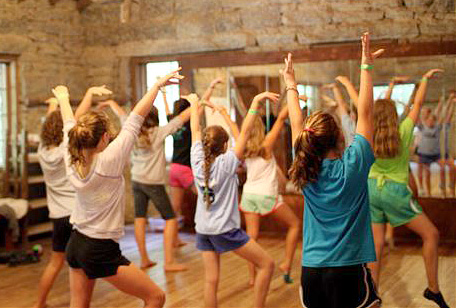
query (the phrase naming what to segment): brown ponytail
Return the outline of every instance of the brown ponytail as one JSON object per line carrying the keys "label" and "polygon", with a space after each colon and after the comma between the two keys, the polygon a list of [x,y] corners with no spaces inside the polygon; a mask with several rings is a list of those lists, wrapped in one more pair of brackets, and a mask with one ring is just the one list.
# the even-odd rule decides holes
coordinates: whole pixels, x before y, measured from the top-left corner
{"label": "brown ponytail", "polygon": [[317,181],[320,171],[322,162],[330,150],[337,149],[340,136],[340,130],[333,116],[328,113],[320,112],[316,112],[307,118],[304,124],[304,128],[299,134],[295,142],[295,157],[289,172],[290,177],[293,183],[300,189],[309,183]]}
{"label": "brown ponytail", "polygon": [[204,200],[208,209],[210,209],[211,203],[212,203],[209,188],[209,181],[211,164],[214,162],[215,158],[221,154],[225,151],[225,146],[229,139],[229,137],[226,131],[222,127],[217,125],[213,125],[206,128],[203,132],[202,136],[202,140],[204,152],[204,179],[205,183],[204,192]]}
{"label": "brown ponytail", "polygon": [[43,124],[40,137],[41,137],[42,146],[46,147],[55,146],[59,146],[63,139],[63,123],[60,111],[56,110],[48,114]]}
{"label": "brown ponytail", "polygon": [[77,123],[69,132],[69,150],[71,157],[71,164],[77,164],[86,165],[86,159],[83,154],[83,149],[93,149],[97,147],[104,133],[109,132],[110,134],[109,119],[104,113],[96,111],[92,111],[83,115],[78,119]]}
{"label": "brown ponytail", "polygon": [[141,127],[139,135],[138,140],[136,143],[136,147],[139,148],[149,148],[151,145],[150,134],[150,129],[159,125],[158,109],[154,106],[152,106],[151,110],[145,119],[142,126]]}

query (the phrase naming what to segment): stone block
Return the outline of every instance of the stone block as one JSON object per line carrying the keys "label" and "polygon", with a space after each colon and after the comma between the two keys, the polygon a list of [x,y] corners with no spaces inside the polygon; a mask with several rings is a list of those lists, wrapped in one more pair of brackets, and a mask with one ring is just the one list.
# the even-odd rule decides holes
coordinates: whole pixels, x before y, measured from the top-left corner
{"label": "stone block", "polygon": [[180,38],[194,37],[207,36],[211,35],[215,33],[215,25],[213,16],[210,14],[198,15],[192,14],[188,14],[177,19],[176,28],[177,37]]}
{"label": "stone block", "polygon": [[273,5],[263,6],[265,5],[253,8],[243,9],[241,12],[241,17],[244,29],[251,30],[257,30],[265,28],[271,28],[278,27],[281,22],[281,16],[278,5]]}

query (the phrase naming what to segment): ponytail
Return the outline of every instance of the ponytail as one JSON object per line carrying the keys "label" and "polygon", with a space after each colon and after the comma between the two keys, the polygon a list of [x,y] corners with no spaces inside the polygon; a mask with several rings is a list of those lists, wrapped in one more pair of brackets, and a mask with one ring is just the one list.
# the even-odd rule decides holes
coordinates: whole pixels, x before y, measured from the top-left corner
{"label": "ponytail", "polygon": [[305,122],[305,128],[300,132],[295,141],[295,157],[289,172],[290,177],[295,186],[301,189],[306,186],[309,182],[315,182],[318,178],[323,160],[331,149],[337,149],[338,143],[340,136],[340,130],[333,116],[328,113],[316,112],[307,118]]}
{"label": "ponytail", "polygon": [[208,211],[211,207],[213,195],[209,186],[210,172],[211,166],[217,157],[225,151],[225,147],[229,139],[227,132],[220,126],[214,125],[206,128],[203,132],[202,140],[204,153],[204,185],[203,198],[206,204]]}

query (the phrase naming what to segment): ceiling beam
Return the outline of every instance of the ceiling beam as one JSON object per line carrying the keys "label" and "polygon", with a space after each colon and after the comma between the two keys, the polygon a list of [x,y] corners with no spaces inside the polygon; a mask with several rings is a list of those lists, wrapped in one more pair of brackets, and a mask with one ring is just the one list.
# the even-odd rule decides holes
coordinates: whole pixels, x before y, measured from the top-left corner
{"label": "ceiling beam", "polygon": [[77,5],[77,9],[81,12],[85,10],[92,2],[91,0],[78,0]]}

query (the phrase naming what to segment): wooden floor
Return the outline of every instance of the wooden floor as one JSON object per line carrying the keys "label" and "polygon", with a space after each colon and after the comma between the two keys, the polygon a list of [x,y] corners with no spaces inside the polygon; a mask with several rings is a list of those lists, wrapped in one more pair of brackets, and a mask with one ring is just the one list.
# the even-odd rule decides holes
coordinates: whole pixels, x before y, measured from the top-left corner
{"label": "wooden floor", "polygon": [[[380,292],[384,302],[383,307],[437,307],[424,299],[421,294],[426,286],[426,278],[419,246],[401,246],[386,254]],[[194,246],[195,237],[187,233],[182,236],[190,244],[180,249],[178,260],[189,263],[191,270],[183,273],[164,274],[162,267],[162,234],[150,233],[147,238],[151,258],[160,264],[147,272],[165,291],[167,295],[166,307],[203,307],[203,266],[200,255]],[[31,307],[36,299],[36,290],[39,279],[49,257],[50,238],[30,243],[41,243],[46,250],[40,263],[12,268],[0,265],[0,307]],[[248,274],[246,262],[231,253],[223,254],[221,280],[218,296],[220,307],[251,307],[252,299],[252,289],[247,286]],[[299,263],[299,246],[293,272],[294,284],[285,285],[277,270],[273,278],[267,302],[267,307],[301,307],[298,295],[300,270]],[[440,266],[439,270],[441,289],[451,307],[456,307],[456,247],[441,247]],[[141,301],[117,291],[106,282],[99,280],[95,288],[92,301],[92,307],[142,307]],[[68,270],[65,268],[57,280],[48,300],[49,307],[68,307],[69,300]],[[259,242],[279,263],[285,245],[282,239],[264,236]],[[132,228],[128,226],[125,238],[121,242],[121,248],[127,258],[137,263],[139,259]]]}

